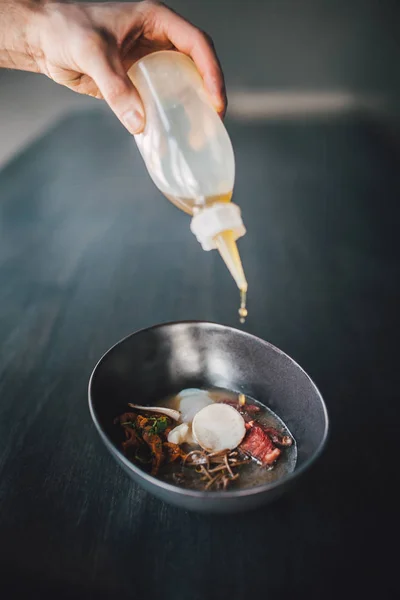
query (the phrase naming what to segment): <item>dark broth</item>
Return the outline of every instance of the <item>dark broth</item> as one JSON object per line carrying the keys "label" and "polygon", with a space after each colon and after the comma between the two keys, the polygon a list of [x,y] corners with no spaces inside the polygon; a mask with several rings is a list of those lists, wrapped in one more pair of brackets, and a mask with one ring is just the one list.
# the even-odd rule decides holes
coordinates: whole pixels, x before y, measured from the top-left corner
{"label": "dark broth", "polygon": [[[246,396],[246,404],[255,404],[261,409],[255,416],[255,421],[265,426],[274,428],[283,433],[292,436],[293,442],[291,446],[282,450],[282,454],[271,469],[261,467],[254,461],[239,467],[240,477],[229,486],[229,490],[254,487],[275,481],[294,471],[297,459],[297,448],[295,439],[281,419],[271,410],[250,397]],[[181,487],[186,487],[191,489],[200,490],[204,489],[204,483],[192,467],[182,467],[178,464],[174,463],[163,466],[159,471],[158,478],[176,485],[174,473],[183,472],[185,477]],[[207,389],[208,394],[216,402],[227,400],[238,401],[238,394],[224,389]],[[177,396],[169,396],[158,404],[165,407],[177,408]],[[187,446],[185,449],[189,451],[196,447]]]}

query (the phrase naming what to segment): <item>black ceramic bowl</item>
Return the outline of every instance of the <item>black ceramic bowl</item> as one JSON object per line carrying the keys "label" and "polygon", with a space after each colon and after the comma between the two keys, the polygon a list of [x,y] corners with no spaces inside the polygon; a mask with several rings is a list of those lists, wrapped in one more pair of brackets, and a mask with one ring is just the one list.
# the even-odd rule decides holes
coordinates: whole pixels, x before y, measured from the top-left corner
{"label": "black ceramic bowl", "polygon": [[[92,374],[89,385],[89,404],[92,418],[103,441],[113,456],[133,480],[161,499],[189,510],[220,513],[236,512],[254,508],[275,498],[288,488],[320,455],[327,437],[328,421],[326,407],[318,390],[306,373],[288,356],[270,344],[242,331],[212,323],[200,322],[183,322],[160,325],[134,333],[116,344],[99,361]],[[190,387],[220,387],[249,395],[270,408],[284,421],[296,440],[298,449],[297,465],[294,472],[272,483],[241,490],[221,492],[203,492],[189,490],[166,483],[147,474],[127,460],[120,450],[114,418],[126,411],[128,401],[152,406],[168,395]]]}

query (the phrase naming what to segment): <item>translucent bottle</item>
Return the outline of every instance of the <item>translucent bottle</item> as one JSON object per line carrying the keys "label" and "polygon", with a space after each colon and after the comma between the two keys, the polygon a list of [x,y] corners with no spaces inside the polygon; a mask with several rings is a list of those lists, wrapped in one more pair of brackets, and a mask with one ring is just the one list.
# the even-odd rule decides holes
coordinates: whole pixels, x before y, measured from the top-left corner
{"label": "translucent bottle", "polygon": [[233,191],[235,172],[234,154],[228,133],[212,105],[199,74],[192,60],[183,54],[173,51],[162,51],[148,55],[134,64],[128,74],[139,92],[145,108],[146,122],[144,132],[134,137],[152,179],[161,192],[176,206],[192,216],[191,229],[205,251],[217,248],[241,292],[241,309],[239,313],[243,320],[246,315],[245,302],[247,284],[236,242],[246,232],[239,207],[231,201]]}

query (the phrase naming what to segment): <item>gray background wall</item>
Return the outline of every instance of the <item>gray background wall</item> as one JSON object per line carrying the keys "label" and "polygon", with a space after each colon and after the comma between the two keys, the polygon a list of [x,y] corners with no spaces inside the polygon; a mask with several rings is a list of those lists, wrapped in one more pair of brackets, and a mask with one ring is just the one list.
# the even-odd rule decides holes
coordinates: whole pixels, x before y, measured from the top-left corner
{"label": "gray background wall", "polygon": [[[226,74],[232,118],[269,118],[287,106],[287,111],[293,113],[304,104],[311,106],[308,112],[317,111],[321,103],[333,110],[346,106],[358,107],[366,103],[373,108],[380,118],[397,118],[400,83],[399,69],[400,59],[400,3],[395,0],[197,0],[172,0],[167,4],[212,34]],[[41,76],[2,70],[0,74],[0,165],[67,111],[81,107],[89,107],[97,102],[80,97]]]}

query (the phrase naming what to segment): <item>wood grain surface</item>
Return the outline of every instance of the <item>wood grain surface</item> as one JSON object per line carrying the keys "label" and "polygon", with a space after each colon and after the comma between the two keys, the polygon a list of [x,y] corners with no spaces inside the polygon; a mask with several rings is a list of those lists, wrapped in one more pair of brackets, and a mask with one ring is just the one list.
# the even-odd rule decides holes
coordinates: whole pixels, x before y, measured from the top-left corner
{"label": "wood grain surface", "polygon": [[338,598],[338,594],[374,592],[392,597],[396,589],[395,555],[389,552],[396,507],[391,483],[398,472],[399,366],[399,145],[382,125],[362,118],[244,125],[228,123],[236,154],[237,170],[236,201],[242,206],[248,233],[239,245],[249,283],[249,318],[245,328],[288,352],[310,373],[326,398],[332,425],[328,448],[319,463],[289,496],[259,512],[226,518],[191,515],[158,502],[131,483],[108,454],[93,428],[87,406],[87,385],[92,368],[103,353],[120,338],[141,327],[172,320],[202,319],[237,325],[238,294],[217,253],[204,253],[190,232],[188,218],[163,199],[150,180],[133,142],[112,115],[100,111],[71,115],[15,159],[0,174],[0,596],[9,599],[21,593],[30,598],[170,598],[176,600],[242,599],[279,597]]}

